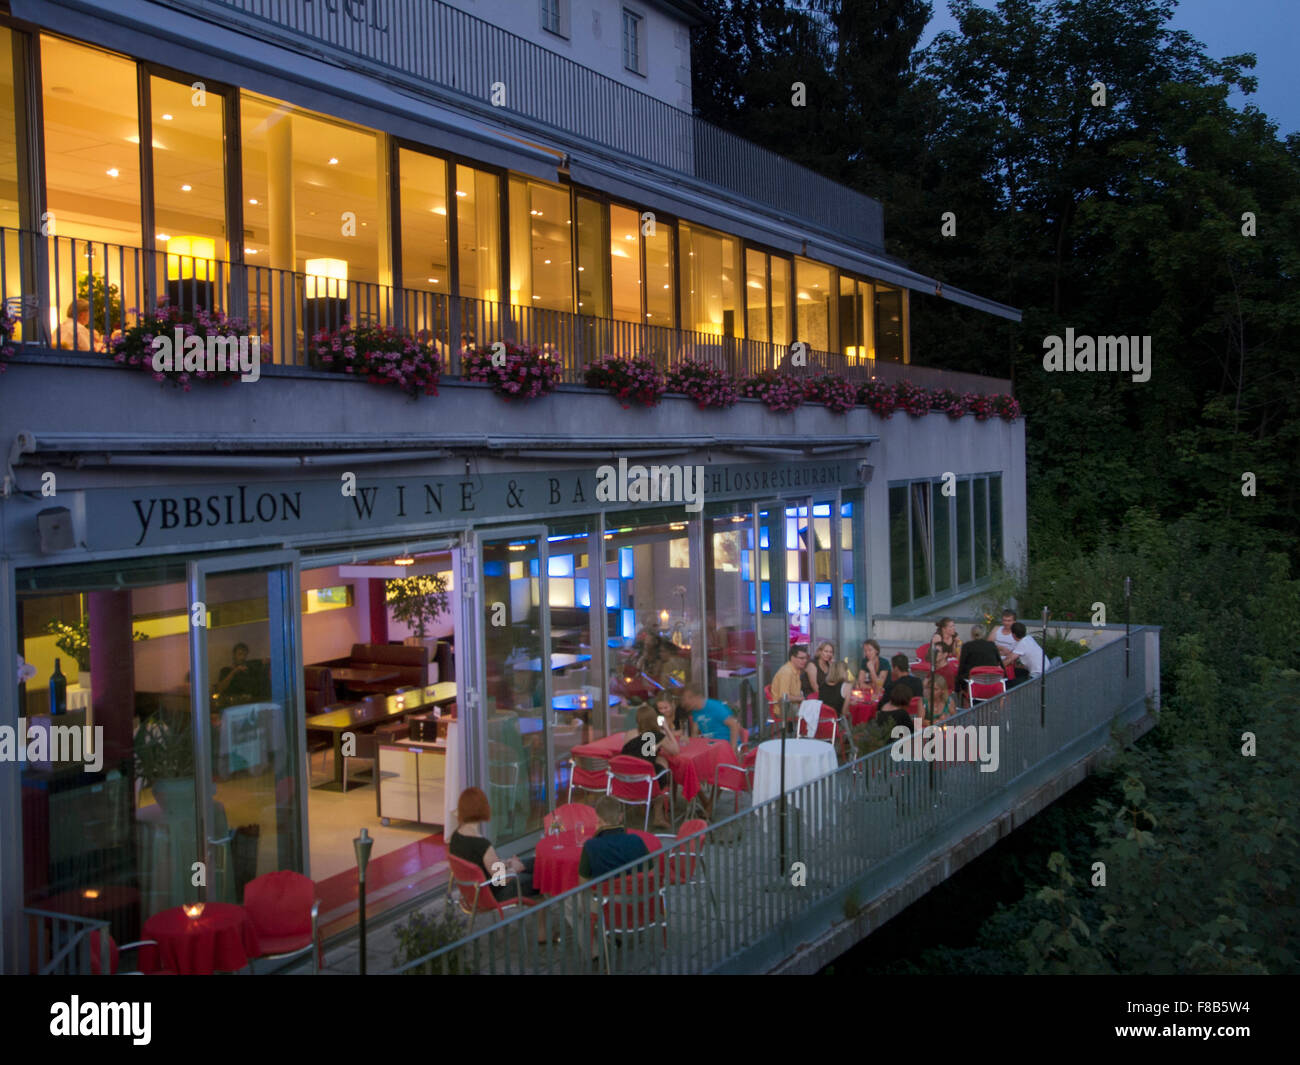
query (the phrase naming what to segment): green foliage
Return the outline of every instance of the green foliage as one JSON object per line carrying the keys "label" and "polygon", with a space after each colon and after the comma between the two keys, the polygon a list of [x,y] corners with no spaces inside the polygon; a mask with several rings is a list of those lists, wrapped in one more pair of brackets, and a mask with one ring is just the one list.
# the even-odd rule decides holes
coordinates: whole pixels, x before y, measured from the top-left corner
{"label": "green foliage", "polygon": [[[56,646],[77,663],[79,671],[83,672],[90,669],[90,629],[88,616],[83,616],[76,624],[70,625],[56,619],[46,623],[46,633],[57,634]],[[132,633],[133,640],[138,642],[148,639],[147,634],[137,630]]]}
{"label": "green foliage", "polygon": [[89,301],[91,313],[91,323],[96,335],[110,336],[115,330],[123,329],[124,319],[119,287],[115,284],[109,284],[104,276],[85,274],[78,278],[77,297]]}
{"label": "green foliage", "polygon": [[395,620],[412,628],[418,638],[424,639],[429,625],[449,609],[450,597],[445,578],[440,573],[392,579],[386,582],[386,597]]}
{"label": "green foliage", "polygon": [[134,737],[134,756],[136,773],[144,786],[149,787],[162,780],[180,779],[193,780],[195,772],[195,759],[191,717],[186,713],[168,713],[157,712],[139,724]]}
{"label": "green foliage", "polygon": [[[397,925],[394,930],[399,946],[393,962],[395,968],[434,952],[460,940],[467,934],[467,923],[453,905],[447,904],[433,912],[415,911],[405,923]],[[454,952],[439,959],[428,961],[407,971],[407,975],[458,975],[463,970],[460,955]]]}

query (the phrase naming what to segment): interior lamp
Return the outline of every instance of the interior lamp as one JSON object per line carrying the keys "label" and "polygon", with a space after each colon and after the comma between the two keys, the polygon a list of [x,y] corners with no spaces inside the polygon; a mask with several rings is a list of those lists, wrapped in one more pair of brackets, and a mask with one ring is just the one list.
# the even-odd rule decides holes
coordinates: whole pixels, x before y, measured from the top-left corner
{"label": "interior lamp", "polygon": [[348,264],[345,260],[329,258],[307,259],[305,266],[306,279],[305,286],[305,295],[308,299],[320,297],[343,298],[346,294],[346,289],[348,278]]}
{"label": "interior lamp", "polygon": [[185,235],[171,237],[167,243],[167,280],[172,281],[193,279],[203,281],[213,280],[215,276],[216,243],[214,239],[200,236]]}

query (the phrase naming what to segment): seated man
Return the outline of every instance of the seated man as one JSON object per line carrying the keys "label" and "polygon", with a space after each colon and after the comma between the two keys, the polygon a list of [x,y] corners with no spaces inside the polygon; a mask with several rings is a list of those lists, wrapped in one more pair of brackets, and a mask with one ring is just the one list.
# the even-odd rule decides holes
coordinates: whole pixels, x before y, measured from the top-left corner
{"label": "seated man", "polygon": [[733,711],[724,703],[716,699],[706,699],[699,685],[689,684],[683,691],[680,702],[682,707],[691,714],[691,719],[699,733],[704,737],[729,741],[735,750],[741,744],[742,728]]}
{"label": "seated man", "polygon": [[884,694],[882,694],[881,703],[882,707],[887,706],[889,698],[897,685],[902,684],[911,692],[909,698],[924,698],[924,687],[920,678],[910,675],[910,660],[907,655],[899,653],[890,658],[890,673],[885,682]]}
{"label": "seated man", "polygon": [[1016,620],[1016,612],[1006,608],[1001,615],[1001,625],[995,628],[990,638],[997,648],[1004,665],[1010,656],[1017,641],[1012,632],[1012,627]]}
{"label": "seated man", "polygon": [[790,648],[788,661],[777,670],[772,679],[770,686],[773,704],[769,709],[774,718],[779,715],[782,698],[788,699],[791,717],[805,699],[814,698],[816,693],[807,674],[809,655],[808,647],[803,644],[795,644]]}
{"label": "seated man", "polygon": [[1008,687],[1039,677],[1044,671],[1045,663],[1043,650],[1028,633],[1024,623],[1017,621],[1011,627],[1017,641],[1007,662],[1015,668],[1015,678],[1008,682]]}
{"label": "seated man", "polygon": [[579,872],[580,880],[585,881],[599,877],[647,856],[649,852],[645,842],[639,837],[627,832],[624,826],[624,805],[613,797],[606,794],[595,803],[598,826],[596,835],[584,843],[580,859]]}
{"label": "seated man", "polygon": [[1001,669],[1003,665],[1002,658],[996,645],[986,637],[983,625],[974,625],[970,632],[971,640],[962,646],[956,678],[958,691],[964,691],[965,683],[972,669],[978,667],[991,667]]}

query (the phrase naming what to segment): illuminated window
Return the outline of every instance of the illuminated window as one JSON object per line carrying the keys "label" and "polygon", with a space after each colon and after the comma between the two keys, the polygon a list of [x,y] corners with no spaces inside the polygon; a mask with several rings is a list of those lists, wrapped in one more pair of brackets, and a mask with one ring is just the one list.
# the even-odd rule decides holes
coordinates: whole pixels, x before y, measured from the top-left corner
{"label": "illuminated window", "polygon": [[568,188],[513,176],[509,180],[511,301],[513,305],[572,312],[572,272],[570,200]]}
{"label": "illuminated window", "polygon": [[796,339],[805,343],[816,351],[831,351],[831,324],[837,308],[836,292],[832,285],[832,272],[828,266],[805,259],[796,259]]}
{"label": "illuminated window", "polygon": [[[738,315],[738,299],[739,243],[735,238],[683,223],[680,227],[680,273],[682,289],[683,328],[708,335],[741,336],[741,326]],[[751,298],[766,291],[765,266],[759,290],[751,290]],[[765,300],[761,310],[764,336],[766,332],[766,309]]]}

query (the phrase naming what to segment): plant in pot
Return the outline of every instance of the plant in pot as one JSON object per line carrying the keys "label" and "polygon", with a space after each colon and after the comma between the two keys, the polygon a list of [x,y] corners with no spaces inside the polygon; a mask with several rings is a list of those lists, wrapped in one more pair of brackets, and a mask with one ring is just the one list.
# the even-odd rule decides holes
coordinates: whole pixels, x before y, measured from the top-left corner
{"label": "plant in pot", "polygon": [[[47,623],[45,632],[56,635],[55,645],[67,656],[76,661],[78,669],[78,684],[87,691],[91,690],[90,663],[90,629],[88,616],[83,615],[77,623],[70,625],[56,619]],[[149,638],[144,632],[133,631],[133,640],[141,641]]]}
{"label": "plant in pot", "polygon": [[446,579],[440,574],[430,574],[391,579],[386,582],[386,598],[395,621],[407,625],[415,634],[406,641],[414,646],[427,645],[427,631],[437,617],[449,611],[450,597]]}
{"label": "plant in pot", "polygon": [[156,712],[138,725],[134,739],[134,759],[136,772],[143,785],[149,788],[164,813],[169,816],[180,816],[193,812],[195,801],[195,761],[192,728],[189,715],[184,713],[170,714]]}

